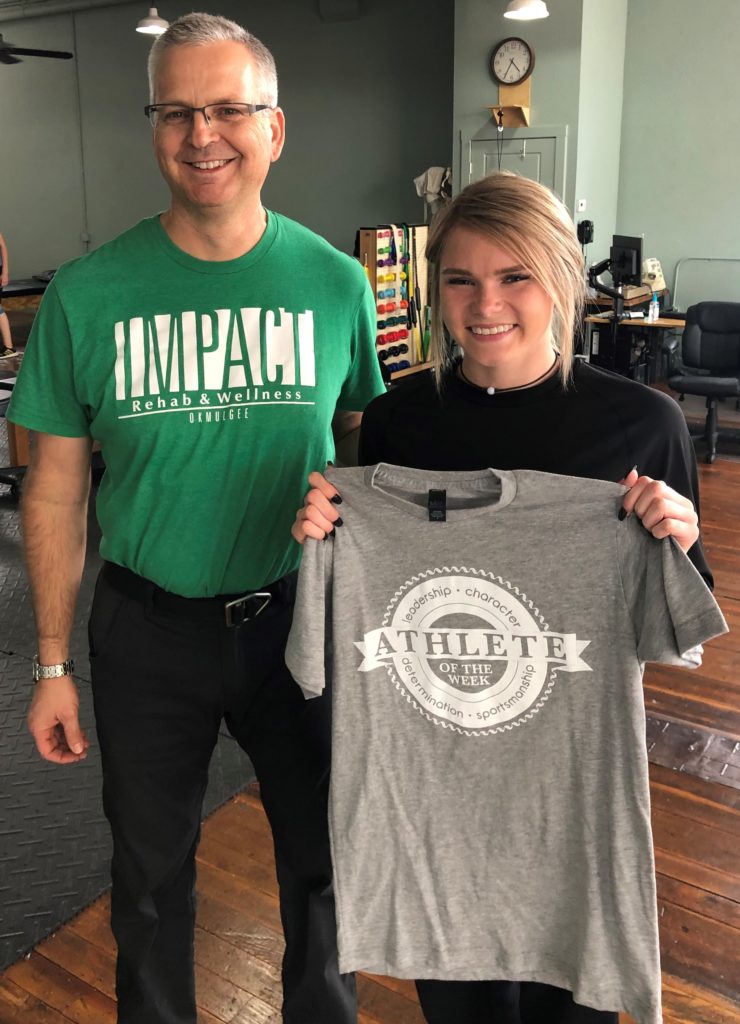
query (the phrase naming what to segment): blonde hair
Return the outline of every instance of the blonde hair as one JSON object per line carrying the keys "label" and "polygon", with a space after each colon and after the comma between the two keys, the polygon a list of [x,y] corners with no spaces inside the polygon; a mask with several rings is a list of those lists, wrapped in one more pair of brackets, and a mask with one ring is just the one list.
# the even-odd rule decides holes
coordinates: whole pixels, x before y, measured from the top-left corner
{"label": "blonde hair", "polygon": [[166,31],[156,39],[151,48],[148,60],[148,72],[151,103],[156,101],[155,91],[156,79],[160,61],[165,51],[175,46],[190,45],[201,45],[213,42],[234,41],[245,46],[250,53],[258,73],[260,89],[260,95],[248,98],[250,102],[264,103],[271,107],[278,106],[278,80],[274,57],[267,47],[255,36],[235,22],[221,16],[200,12],[191,12],[172,22]]}
{"label": "blonde hair", "polygon": [[550,190],[536,182],[509,172],[496,172],[469,185],[438,213],[431,225],[425,254],[430,263],[431,323],[430,353],[438,389],[452,361],[451,347],[446,335],[441,313],[440,290],[441,255],[450,233],[459,226],[477,232],[505,250],[532,275],[553,302],[552,343],[561,356],[560,373],[564,386],[568,383],[573,361],[574,329],[582,314],[585,296],[584,261],[573,223],[564,205]]}

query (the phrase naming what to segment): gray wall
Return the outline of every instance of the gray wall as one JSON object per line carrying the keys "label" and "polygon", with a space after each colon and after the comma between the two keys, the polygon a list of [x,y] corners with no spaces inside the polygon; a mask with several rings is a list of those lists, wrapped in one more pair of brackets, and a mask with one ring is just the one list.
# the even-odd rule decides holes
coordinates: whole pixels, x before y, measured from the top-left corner
{"label": "gray wall", "polygon": [[[55,266],[64,259],[84,251],[79,236],[85,225],[79,119],[77,113],[76,69],[72,61],[39,60],[32,63],[30,59],[14,66],[0,65],[0,130],[2,137],[2,160],[0,164],[0,227],[8,246],[11,277],[25,276],[28,272]],[[13,23],[0,26],[3,36],[18,45],[71,50],[75,47],[72,18],[60,16],[17,25]]]}
{"label": "gray wall", "polygon": [[623,76],[628,0],[583,0],[583,13],[580,61],[580,101],[578,117],[578,143],[575,200],[586,200],[586,211],[574,213],[576,221],[587,219],[594,222],[594,241],[585,254],[590,262],[592,253],[607,253],[613,235],[616,229],[623,97]]}
{"label": "gray wall", "polygon": [[456,0],[455,13],[454,101],[453,108],[453,147],[459,147],[460,135],[471,137],[484,125],[488,117],[484,107],[498,103],[498,87],[490,74],[489,57],[495,43],[508,36],[522,36],[534,47],[536,68],[533,72],[531,126],[568,126],[567,161],[564,200],[571,210],[575,193],[580,77],[581,21],[583,0],[558,0],[550,5],[552,14],[548,19],[526,23],[510,21],[502,16],[509,0]]}
{"label": "gray wall", "polygon": [[[357,19],[323,22],[316,0],[281,0],[249,4],[247,25],[274,51],[280,76],[280,100],[287,117],[287,143],[281,160],[273,168],[265,190],[266,204],[309,225],[345,251],[352,251],[356,226],[391,221],[419,221],[424,209],[411,180],[429,166],[451,162],[453,7],[450,0],[419,0],[401,5],[393,0],[363,0]],[[81,235],[87,233],[94,248],[144,216],[163,208],[168,198],[151,154],[149,129],[142,110],[147,100],[145,65],[149,41],[132,29],[144,10],[138,2],[57,16],[2,23],[0,30],[12,43],[75,50],[76,61],[64,62],[27,58],[22,65],[0,66],[0,121],[4,143],[3,176],[0,198],[0,228],[9,243],[12,277],[26,276],[86,251]],[[217,5],[197,5],[239,20],[246,16],[243,4],[227,0]],[[193,5],[166,5],[160,12],[171,20]]]}
{"label": "gray wall", "polygon": [[[532,126],[568,126],[568,153],[564,199],[576,218],[595,222],[595,239],[586,256],[591,263],[606,257],[613,232],[644,235],[644,256],[658,256],[670,287],[678,259],[689,257],[740,258],[740,190],[737,185],[740,162],[740,77],[737,71],[737,53],[740,46],[740,3],[736,0],[601,0],[552,0],[549,19],[527,23],[508,22],[502,17],[507,0],[457,0],[454,77],[453,152],[459,150],[461,136],[469,138],[486,124],[485,106],[497,102],[497,88],[488,71],[488,56],[494,43],[507,35],[522,35],[535,47],[536,65],[532,80]],[[736,263],[692,264],[682,269],[678,300],[683,307],[702,298],[740,299],[740,260]],[[576,199],[587,199],[586,212],[575,211]]]}
{"label": "gray wall", "polygon": [[[628,13],[618,215],[619,228],[626,234],[645,234],[644,256],[658,256],[670,287],[676,262],[683,257],[740,257],[740,79],[737,54],[740,49],[740,3],[736,0],[630,0]],[[704,269],[695,265],[682,272],[678,300],[683,307],[698,299],[740,299],[740,262]]]}
{"label": "gray wall", "polygon": [[[281,100],[288,117],[288,140],[283,159],[274,167],[266,189],[267,203],[305,222],[348,251],[357,224],[421,218],[422,208],[410,180],[429,165],[451,163],[452,143],[465,125],[470,135],[487,123],[485,107],[498,99],[487,65],[492,44],[509,34],[523,34],[536,48],[532,117],[534,126],[569,126],[566,200],[572,210],[576,197],[588,199],[587,217],[596,223],[596,241],[587,254],[592,261],[606,256],[612,231],[645,235],[645,254],[659,257],[670,284],[676,260],[688,256],[739,256],[740,193],[736,186],[740,154],[740,83],[735,60],[740,41],[740,4],[735,0],[613,0],[553,0],[549,20],[521,25],[503,20],[504,0],[363,1],[360,19],[326,24],[319,18],[317,0],[282,0],[251,4],[248,23],[276,52],[281,76]],[[13,277],[32,273],[85,251],[79,234],[88,231],[95,246],[167,202],[151,153],[148,129],[141,110],[147,98],[144,70],[148,41],[131,30],[142,11],[140,3],[0,24],[4,36],[19,44],[75,49],[76,62],[32,60],[0,70],[0,128],[5,142],[0,195],[0,227],[10,243]],[[729,263],[705,272],[694,266],[683,273],[682,304],[699,297],[740,298],[740,271]],[[230,0],[216,9],[239,19],[242,9]],[[404,46],[396,50],[389,42],[389,27]],[[166,9],[170,19],[187,8]]]}

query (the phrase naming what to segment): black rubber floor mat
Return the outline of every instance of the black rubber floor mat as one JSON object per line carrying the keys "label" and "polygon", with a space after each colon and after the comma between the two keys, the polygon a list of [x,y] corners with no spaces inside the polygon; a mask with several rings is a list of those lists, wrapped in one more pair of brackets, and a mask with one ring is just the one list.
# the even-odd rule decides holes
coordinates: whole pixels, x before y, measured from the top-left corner
{"label": "black rubber floor mat", "polygon": [[[58,766],[40,760],[24,722],[32,689],[31,660],[37,648],[31,598],[23,564],[18,501],[0,489],[0,970],[9,965],[99,896],[109,884],[110,838],[102,810],[100,758],[94,741],[86,761],[74,766]],[[100,562],[97,552],[99,533],[91,512],[88,552],[71,645],[81,697],[81,718],[90,736],[94,737],[87,651],[87,615]],[[212,761],[204,810],[207,815],[254,779],[252,765],[223,727]],[[0,466],[7,457],[4,428],[0,425]]]}

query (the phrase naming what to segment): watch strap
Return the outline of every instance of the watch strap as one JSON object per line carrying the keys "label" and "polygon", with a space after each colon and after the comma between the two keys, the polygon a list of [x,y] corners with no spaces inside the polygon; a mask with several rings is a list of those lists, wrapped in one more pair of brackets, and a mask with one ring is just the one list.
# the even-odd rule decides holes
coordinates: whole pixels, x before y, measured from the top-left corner
{"label": "watch strap", "polygon": [[38,656],[34,656],[33,661],[33,681],[37,682],[43,679],[60,678],[72,674],[74,670],[74,659],[70,658],[60,663],[48,665],[43,665],[39,663]]}

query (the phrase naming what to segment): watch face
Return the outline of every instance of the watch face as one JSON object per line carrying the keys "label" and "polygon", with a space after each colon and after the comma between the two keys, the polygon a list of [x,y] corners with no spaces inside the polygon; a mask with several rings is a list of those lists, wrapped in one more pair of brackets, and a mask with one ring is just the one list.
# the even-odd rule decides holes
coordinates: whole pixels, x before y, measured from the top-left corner
{"label": "watch face", "polygon": [[497,44],[491,56],[491,70],[494,77],[499,83],[511,85],[524,81],[532,72],[534,65],[534,53],[528,44],[520,38],[513,37],[504,40]]}

